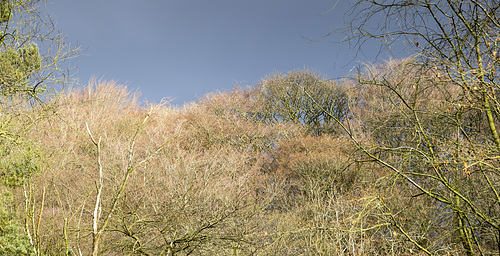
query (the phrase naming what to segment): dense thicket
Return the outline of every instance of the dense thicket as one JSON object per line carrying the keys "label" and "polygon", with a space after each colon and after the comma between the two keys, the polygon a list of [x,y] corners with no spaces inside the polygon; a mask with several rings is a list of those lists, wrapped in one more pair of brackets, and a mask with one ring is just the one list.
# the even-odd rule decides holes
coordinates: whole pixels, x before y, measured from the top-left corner
{"label": "dense thicket", "polygon": [[[322,80],[332,91],[339,90],[348,107],[342,121],[332,114],[332,119],[343,132],[314,133],[311,124],[282,119],[270,121],[255,116],[267,103],[260,86],[236,89],[230,92],[211,94],[197,102],[178,109],[163,105],[142,106],[122,87],[110,82],[96,82],[84,90],[69,90],[52,103],[54,113],[38,120],[27,132],[34,139],[28,148],[20,147],[16,158],[4,158],[5,164],[23,170],[34,168],[29,177],[20,172],[23,189],[14,190],[16,220],[26,221],[31,241],[25,245],[47,255],[80,254],[120,255],[125,254],[221,254],[296,255],[409,254],[418,252],[462,254],[468,250],[463,243],[467,236],[474,238],[474,249],[490,254],[497,250],[497,237],[493,229],[474,214],[487,207],[484,217],[494,219],[497,211],[493,186],[499,186],[492,151],[479,126],[471,126],[482,112],[473,105],[459,105],[452,102],[460,98],[460,90],[437,74],[435,69],[424,69],[412,59],[369,67],[357,80],[343,81],[341,85]],[[457,215],[465,216],[474,234],[460,232],[463,225]],[[470,207],[458,208],[464,204],[449,204],[461,192]],[[432,148],[426,147],[422,140],[427,137],[434,142]],[[33,108],[34,116],[45,113]],[[285,79],[295,73],[277,75]],[[295,71],[301,76],[310,71]],[[436,198],[424,193],[429,189]]]}
{"label": "dense thicket", "polygon": [[[465,250],[461,241],[460,225],[453,208],[439,200],[454,198],[449,189],[466,189],[472,204],[491,206],[489,214],[494,215],[495,208],[486,199],[489,192],[484,174],[473,170],[481,165],[465,166],[461,159],[466,152],[448,152],[458,145],[456,141],[457,117],[469,120],[472,115],[456,115],[461,110],[446,102],[459,97],[459,90],[436,75],[435,69],[421,69],[413,59],[371,66],[357,81],[345,81],[340,85],[328,82],[332,91],[340,90],[347,103],[349,114],[337,124],[339,129],[345,126],[346,132],[312,134],[310,124],[288,120],[268,120],[254,117],[267,102],[260,84],[255,87],[236,89],[230,92],[210,94],[198,102],[178,109],[162,105],[142,106],[121,86],[104,82],[92,84],[85,91],[75,90],[63,94],[54,106],[57,115],[39,121],[30,135],[40,139],[34,145],[43,161],[39,174],[30,179],[29,219],[38,223],[36,247],[47,254],[91,254],[94,249],[102,255],[137,254],[184,254],[333,255],[365,254],[369,255],[408,254],[419,252],[462,254]],[[485,253],[496,251],[495,233],[487,226],[477,226],[474,230],[478,247]],[[434,149],[444,160],[436,166],[424,157],[431,150],[421,145],[416,127],[423,127],[426,136],[433,135]],[[450,184],[435,179],[432,168],[444,168]],[[399,85],[393,88],[370,83],[374,77]],[[404,97],[412,99],[411,106],[418,106],[418,112],[406,112]],[[440,198],[425,196],[417,186],[431,188]],[[489,182],[496,185],[497,177],[490,172]],[[295,73],[277,75],[285,79]],[[382,160],[384,164],[373,161],[373,156]],[[310,71],[295,71],[301,76]],[[414,186],[407,179],[419,181]]]}

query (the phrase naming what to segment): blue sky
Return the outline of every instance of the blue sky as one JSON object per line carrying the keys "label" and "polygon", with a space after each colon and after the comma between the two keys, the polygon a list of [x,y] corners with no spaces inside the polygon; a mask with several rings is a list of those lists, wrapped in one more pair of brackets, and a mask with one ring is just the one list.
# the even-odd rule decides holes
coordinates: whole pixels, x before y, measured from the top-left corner
{"label": "blue sky", "polygon": [[86,84],[92,76],[109,80],[114,80],[134,91],[140,91],[142,99],[157,104],[164,98],[173,98],[172,104],[177,105],[196,100],[209,92],[229,90],[236,84],[254,85],[262,78],[276,72],[284,73],[305,67],[318,71],[330,78],[345,76],[354,65],[359,65],[358,60],[354,60],[355,51],[333,42],[341,39],[343,35],[336,35],[314,43],[304,38],[318,39],[333,29],[343,25],[344,12],[350,7],[347,0],[341,0],[333,10],[328,12],[338,0],[147,0],[143,1],[121,0],[92,0],[78,1],[50,0],[47,8],[61,33],[67,36],[67,42],[79,45],[84,50],[83,54],[68,64],[77,67],[79,83]]}

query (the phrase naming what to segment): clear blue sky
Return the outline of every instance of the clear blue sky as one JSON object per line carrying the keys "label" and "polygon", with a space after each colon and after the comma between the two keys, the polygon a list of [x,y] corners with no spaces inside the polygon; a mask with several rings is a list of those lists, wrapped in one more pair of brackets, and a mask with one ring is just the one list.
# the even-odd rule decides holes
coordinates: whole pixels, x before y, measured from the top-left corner
{"label": "clear blue sky", "polygon": [[173,104],[178,105],[195,100],[209,92],[217,90],[230,90],[235,84],[254,85],[262,78],[275,72],[286,72],[306,67],[318,71],[330,78],[345,76],[353,66],[360,64],[353,60],[355,52],[346,45],[340,46],[333,42],[341,39],[342,35],[332,36],[314,44],[305,38],[318,39],[334,28],[342,26],[345,11],[350,7],[347,0],[340,0],[335,9],[327,13],[338,0],[147,0],[141,1],[133,0],[50,0],[47,8],[58,28],[71,44],[78,44],[85,50],[83,55],[71,61],[71,65],[78,67],[79,83],[86,84],[92,76],[125,84],[131,90],[141,92],[141,98],[150,102],[158,103],[164,98],[174,98]]}

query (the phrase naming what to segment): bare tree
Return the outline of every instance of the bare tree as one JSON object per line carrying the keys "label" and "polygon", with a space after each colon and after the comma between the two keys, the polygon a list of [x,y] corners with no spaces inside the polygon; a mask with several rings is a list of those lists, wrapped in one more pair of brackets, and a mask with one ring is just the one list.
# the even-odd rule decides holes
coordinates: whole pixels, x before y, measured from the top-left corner
{"label": "bare tree", "polygon": [[[385,209],[380,216],[411,246],[404,246],[403,250],[420,250],[430,255],[445,249],[453,249],[455,242],[460,246],[460,252],[469,255],[490,253],[494,250],[500,250],[500,177],[498,160],[500,152],[500,139],[497,129],[499,123],[498,80],[500,28],[500,2],[488,0],[469,1],[451,0],[430,1],[426,0],[358,0],[350,11],[350,21],[342,31],[354,46],[362,49],[368,39],[378,39],[389,46],[400,43],[414,53],[411,60],[398,63],[382,72],[383,67],[371,69],[356,77],[360,90],[364,91],[364,97],[355,98],[353,103],[359,109],[365,109],[365,113],[372,111],[373,115],[354,115],[349,124],[357,123],[362,129],[353,131],[345,121],[342,125],[356,145],[371,159],[390,171],[391,182],[385,184],[386,188],[382,193],[397,191],[398,195],[392,195],[393,201],[381,196]],[[365,95],[371,88],[378,88],[379,95]],[[417,226],[403,220],[414,215]]]}

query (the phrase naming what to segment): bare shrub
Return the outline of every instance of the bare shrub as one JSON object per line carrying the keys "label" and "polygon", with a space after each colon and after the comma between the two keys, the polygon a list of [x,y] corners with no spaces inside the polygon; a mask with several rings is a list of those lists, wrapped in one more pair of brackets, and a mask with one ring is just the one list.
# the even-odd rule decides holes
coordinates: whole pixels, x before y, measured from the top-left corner
{"label": "bare shrub", "polygon": [[[47,254],[59,254],[69,251],[90,255],[93,215],[96,196],[95,182],[99,180],[97,158],[101,158],[103,181],[100,207],[101,217],[111,213],[109,225],[103,232],[99,248],[100,255],[120,255],[126,253],[160,254],[191,253],[205,254],[238,252],[247,254],[256,250],[252,238],[247,236],[266,223],[257,221],[255,216],[261,214],[268,200],[255,194],[255,186],[259,183],[264,156],[271,149],[274,142],[287,133],[282,125],[272,127],[233,115],[218,115],[205,105],[193,104],[182,109],[173,109],[167,106],[152,106],[151,117],[140,130],[135,140],[132,166],[149,157],[147,162],[134,168],[121,196],[117,197],[129,162],[129,147],[133,134],[147,113],[124,88],[111,83],[102,82],[84,91],[73,91],[62,95],[53,110],[58,114],[40,123],[34,133],[44,145],[45,163],[42,174],[33,180],[34,195],[40,195],[42,187],[46,187],[44,210],[41,229],[43,234],[42,241]],[[101,138],[99,150],[93,145],[85,128],[86,123],[96,141]],[[113,208],[116,197],[118,201],[117,207]],[[154,154],[164,144],[164,148]]]}
{"label": "bare shrub", "polygon": [[[153,255],[164,254],[232,255],[237,254],[307,255],[332,254],[349,255],[363,253],[374,255],[386,253],[402,240],[388,240],[376,232],[390,233],[386,222],[380,222],[384,204],[372,186],[382,176],[372,171],[373,166],[359,162],[359,156],[347,142],[345,137],[337,135],[312,135],[305,125],[286,122],[263,122],[250,117],[254,104],[253,91],[248,89],[236,89],[231,92],[211,94],[198,102],[176,109],[165,104],[148,106],[150,113],[124,88],[111,82],[100,82],[82,91],[72,90],[60,96],[53,108],[56,114],[39,121],[31,133],[41,150],[42,163],[40,173],[31,179],[29,201],[35,215],[40,211],[40,246],[45,254],[91,254],[93,248],[102,255],[145,254]],[[99,246],[95,246],[95,238],[100,229]],[[141,125],[147,114],[149,119]],[[110,224],[103,224],[108,217]]]}

